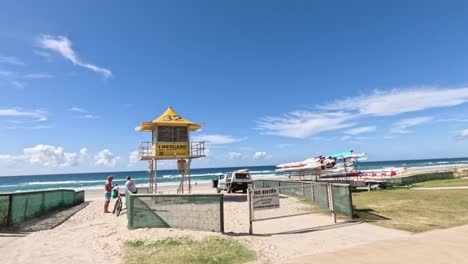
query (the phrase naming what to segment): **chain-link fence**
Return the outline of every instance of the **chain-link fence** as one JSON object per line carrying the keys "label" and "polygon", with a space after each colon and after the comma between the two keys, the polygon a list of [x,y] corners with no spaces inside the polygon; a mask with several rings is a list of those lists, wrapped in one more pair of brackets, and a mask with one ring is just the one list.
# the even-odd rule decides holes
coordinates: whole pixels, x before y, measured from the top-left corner
{"label": "chain-link fence", "polygon": [[56,210],[80,204],[84,202],[84,191],[64,190],[46,190],[42,191],[21,192],[13,193],[0,193],[0,226],[4,226],[17,224]]}
{"label": "chain-link fence", "polygon": [[249,190],[250,228],[250,232],[252,232],[252,222],[287,217],[317,213],[331,213],[336,223],[336,213],[352,217],[353,211],[351,193],[349,184],[334,184],[319,182],[287,181],[263,180],[253,182],[253,188]]}
{"label": "chain-link fence", "polygon": [[224,221],[223,198],[223,194],[197,194],[177,195],[165,194],[167,195],[153,194],[130,194],[126,193],[128,228],[161,227],[183,228],[208,231],[224,232]]}
{"label": "chain-link fence", "polygon": [[313,213],[326,212],[330,212],[329,193],[328,186],[325,184],[305,184],[300,183],[292,185],[277,187],[279,192],[279,208],[267,209],[253,210],[252,219],[254,221],[278,218],[282,217],[300,215]]}

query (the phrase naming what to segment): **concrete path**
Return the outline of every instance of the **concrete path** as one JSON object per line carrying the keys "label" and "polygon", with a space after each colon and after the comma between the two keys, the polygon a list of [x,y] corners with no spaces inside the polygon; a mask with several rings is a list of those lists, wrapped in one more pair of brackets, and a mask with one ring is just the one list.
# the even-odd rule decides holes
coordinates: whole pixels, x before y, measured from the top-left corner
{"label": "concrete path", "polygon": [[431,231],[419,234],[389,240],[381,241],[327,253],[304,256],[290,260],[286,263],[294,264],[305,263],[329,263],[342,264],[358,263],[362,264],[371,263],[397,264],[406,263],[422,263],[426,264],[435,263],[468,263],[468,252],[467,248],[468,242],[468,225],[448,229]]}
{"label": "concrete path", "polygon": [[468,189],[468,186],[456,186],[454,187],[422,187],[410,188],[413,190],[453,190]]}

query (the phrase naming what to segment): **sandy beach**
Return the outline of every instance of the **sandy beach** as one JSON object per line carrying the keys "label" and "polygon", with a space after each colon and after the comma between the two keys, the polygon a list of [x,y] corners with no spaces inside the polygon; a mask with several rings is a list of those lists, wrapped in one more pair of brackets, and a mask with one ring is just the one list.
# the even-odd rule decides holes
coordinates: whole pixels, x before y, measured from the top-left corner
{"label": "sandy beach", "polygon": [[[3,234],[0,238],[0,254],[4,263],[122,263],[122,245],[124,241],[137,239],[144,240],[154,240],[171,236],[190,236],[196,238],[202,238],[208,236],[228,236],[239,240],[250,248],[256,251],[258,256],[254,263],[276,263],[295,257],[328,252],[381,240],[386,240],[409,235],[405,232],[389,229],[362,223],[339,223],[334,226],[330,216],[319,214],[301,216],[258,222],[254,224],[255,235],[248,235],[248,206],[245,195],[239,194],[233,194],[225,195],[225,234],[168,228],[146,228],[131,230],[127,229],[127,219],[124,210],[122,215],[118,217],[111,214],[103,214],[103,193],[89,190],[86,194],[86,206],[54,229],[33,232],[22,237],[13,235]],[[216,193],[208,185],[196,185],[193,193]],[[282,233],[286,231],[308,229],[308,232]],[[160,191],[172,192],[171,189],[164,188]]]}

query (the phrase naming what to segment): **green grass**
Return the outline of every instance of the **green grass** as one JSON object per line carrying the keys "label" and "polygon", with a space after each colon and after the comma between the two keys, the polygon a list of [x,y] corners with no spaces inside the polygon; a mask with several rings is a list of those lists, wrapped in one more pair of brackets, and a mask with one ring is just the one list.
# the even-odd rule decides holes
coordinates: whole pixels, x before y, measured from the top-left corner
{"label": "green grass", "polygon": [[460,178],[456,178],[458,179],[451,179],[435,180],[417,183],[412,184],[412,187],[451,187],[464,186],[468,186],[468,179]]}
{"label": "green grass", "polygon": [[359,218],[382,226],[404,230],[412,232],[422,232],[434,229],[446,228],[461,225],[468,224],[468,190],[432,190],[424,191],[400,189],[396,190],[392,189],[366,192],[353,193],[353,202],[356,207]]}
{"label": "green grass", "polygon": [[152,264],[163,263],[176,264],[189,263],[196,264],[201,263],[213,264],[220,263],[233,264],[242,263],[255,259],[256,255],[254,251],[248,249],[237,240],[215,236],[211,236],[201,240],[196,240],[189,237],[171,237],[155,241],[144,241],[140,240],[126,241],[124,245],[124,258],[126,264]]}

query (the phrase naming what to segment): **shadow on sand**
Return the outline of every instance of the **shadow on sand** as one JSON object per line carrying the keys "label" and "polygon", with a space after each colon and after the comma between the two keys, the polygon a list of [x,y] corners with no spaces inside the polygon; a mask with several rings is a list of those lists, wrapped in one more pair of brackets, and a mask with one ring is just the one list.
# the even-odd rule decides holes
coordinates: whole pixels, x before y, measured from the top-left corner
{"label": "shadow on sand", "polygon": [[284,235],[299,234],[315,232],[320,231],[328,230],[345,227],[348,226],[355,225],[363,223],[362,221],[350,221],[346,222],[327,225],[310,228],[294,230],[290,231],[271,233],[252,234],[246,233],[238,233],[230,232],[224,233],[225,235],[232,236],[250,236],[267,237],[275,235]]}
{"label": "shadow on sand", "polygon": [[224,195],[224,202],[247,202],[247,195],[245,194],[228,194]]}
{"label": "shadow on sand", "polygon": [[361,209],[354,209],[355,213],[359,219],[365,222],[372,222],[384,220],[392,220],[391,218],[387,218],[387,217],[376,214],[374,210],[369,208],[365,208]]}
{"label": "shadow on sand", "polygon": [[89,203],[88,201],[76,206],[53,212],[44,215],[12,226],[0,228],[0,236],[25,236],[31,232],[35,232],[39,231],[52,229],[58,226],[66,221],[76,213],[87,206]]}

